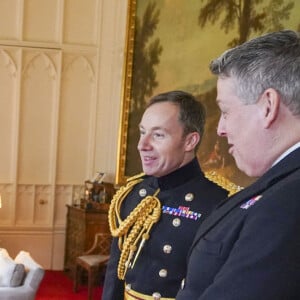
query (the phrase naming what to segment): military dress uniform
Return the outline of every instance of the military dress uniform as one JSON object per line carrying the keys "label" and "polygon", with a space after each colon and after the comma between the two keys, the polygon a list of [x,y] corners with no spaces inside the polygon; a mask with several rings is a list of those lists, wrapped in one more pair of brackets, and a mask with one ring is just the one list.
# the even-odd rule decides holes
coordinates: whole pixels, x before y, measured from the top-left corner
{"label": "military dress uniform", "polygon": [[160,217],[149,232],[149,236],[134,263],[128,266],[124,275],[124,280],[118,278],[118,268],[121,252],[118,238],[113,239],[111,254],[106,273],[102,300],[145,299],[174,299],[180,287],[180,284],[186,273],[186,256],[195,234],[199,226],[216,204],[227,196],[227,191],[206,178],[201,170],[196,158],[188,164],[168,175],[158,178],[151,176],[143,176],[141,181],[133,187],[122,203],[120,209],[120,217],[123,221],[147,196],[157,194],[160,204]]}

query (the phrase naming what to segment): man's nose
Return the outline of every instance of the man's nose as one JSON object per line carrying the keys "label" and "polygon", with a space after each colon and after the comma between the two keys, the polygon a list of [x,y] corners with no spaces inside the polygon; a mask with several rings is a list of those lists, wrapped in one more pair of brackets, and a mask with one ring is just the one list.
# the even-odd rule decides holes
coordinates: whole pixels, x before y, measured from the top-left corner
{"label": "man's nose", "polygon": [[222,119],[222,117],[220,117],[217,128],[217,132],[218,136],[222,137],[226,137],[226,132],[224,123]]}
{"label": "man's nose", "polygon": [[145,135],[141,136],[140,136],[137,148],[138,148],[139,151],[144,150],[146,150],[150,148],[151,146],[150,140],[149,136]]}

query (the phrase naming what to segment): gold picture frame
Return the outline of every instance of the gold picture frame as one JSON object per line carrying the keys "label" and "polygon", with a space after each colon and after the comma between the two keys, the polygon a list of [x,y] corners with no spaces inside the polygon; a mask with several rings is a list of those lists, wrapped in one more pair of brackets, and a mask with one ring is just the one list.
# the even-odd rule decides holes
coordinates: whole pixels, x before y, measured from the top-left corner
{"label": "gold picture frame", "polygon": [[125,169],[126,163],[127,144],[128,130],[128,122],[130,106],[131,95],[132,77],[132,73],[134,42],[135,20],[136,14],[136,10],[137,0],[128,0],[127,26],[127,30],[125,50],[125,59],[123,77],[122,103],[121,108],[120,125],[119,129],[118,152],[118,156],[116,178],[116,185],[124,184],[127,178]]}
{"label": "gold picture frame", "polygon": [[[120,185],[125,183],[127,178],[142,171],[138,153],[136,148],[138,140],[138,124],[148,99],[155,94],[169,90],[182,89],[192,93],[204,103],[208,113],[204,137],[197,156],[204,171],[220,175],[239,186],[246,186],[254,181],[237,169],[232,158],[228,153],[225,139],[221,139],[216,135],[216,130],[219,114],[215,101],[216,93],[216,80],[210,73],[208,67],[210,60],[216,57],[228,48],[244,41],[245,37],[240,36],[235,32],[240,32],[237,27],[240,22],[231,18],[231,22],[225,19],[227,12],[225,8],[226,0],[222,11],[222,5],[214,10],[207,10],[207,7],[216,1],[182,0],[163,1],[159,0],[128,0],[126,48],[124,67],[122,99],[118,147],[118,157],[116,177],[116,183]],[[300,8],[300,3],[289,0],[284,0],[279,6],[276,14],[280,14],[280,21],[276,26],[299,30],[300,26],[297,12]],[[263,30],[268,31],[283,29],[271,26],[272,14],[269,9],[273,5],[271,0],[265,0],[260,5],[261,15],[256,16],[260,18],[261,26],[260,31],[243,22],[248,31],[247,39],[261,34]],[[149,55],[148,60],[153,60],[152,65],[142,60],[143,56],[143,51]],[[150,81],[147,87],[140,88],[144,83]],[[240,6],[245,1],[236,1]],[[280,9],[285,10],[284,16]],[[269,14],[262,14],[268,10]],[[198,75],[198,81],[194,84]]]}

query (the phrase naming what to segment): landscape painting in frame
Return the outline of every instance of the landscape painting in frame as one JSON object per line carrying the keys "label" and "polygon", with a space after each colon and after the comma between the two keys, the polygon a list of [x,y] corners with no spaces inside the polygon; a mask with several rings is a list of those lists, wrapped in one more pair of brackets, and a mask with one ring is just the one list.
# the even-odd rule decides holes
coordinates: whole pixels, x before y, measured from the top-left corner
{"label": "landscape painting in frame", "polygon": [[139,123],[148,101],[150,97],[162,92],[173,90],[183,90],[191,93],[206,106],[207,118],[204,136],[197,155],[204,171],[215,171],[237,185],[245,187],[255,180],[248,177],[238,170],[233,159],[229,154],[226,139],[218,137],[216,132],[219,116],[219,110],[216,104],[216,77],[210,73],[208,66],[211,61],[227,49],[235,46],[264,33],[285,29],[290,29],[300,31],[300,0],[191,0],[128,0],[127,37],[122,110],[119,143],[119,152],[117,174],[117,183],[124,183],[127,178],[142,172],[137,146],[139,135]]}

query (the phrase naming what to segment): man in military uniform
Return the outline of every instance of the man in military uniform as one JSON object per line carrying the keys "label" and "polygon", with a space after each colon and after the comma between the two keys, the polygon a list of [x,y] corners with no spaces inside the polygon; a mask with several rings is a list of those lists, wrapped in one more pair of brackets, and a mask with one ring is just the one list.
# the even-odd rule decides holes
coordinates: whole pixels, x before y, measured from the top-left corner
{"label": "man in military uniform", "polygon": [[227,196],[227,191],[206,178],[199,165],[196,155],[204,130],[205,118],[205,110],[201,103],[191,95],[182,91],[173,91],[157,95],[151,99],[142,118],[140,125],[140,136],[138,147],[144,173],[129,179],[127,184],[118,191],[112,201],[109,212],[109,220],[111,232],[114,237],[111,252],[111,256],[107,268],[102,300],[161,299],[174,299],[186,272],[186,256],[197,229],[216,204]]}

